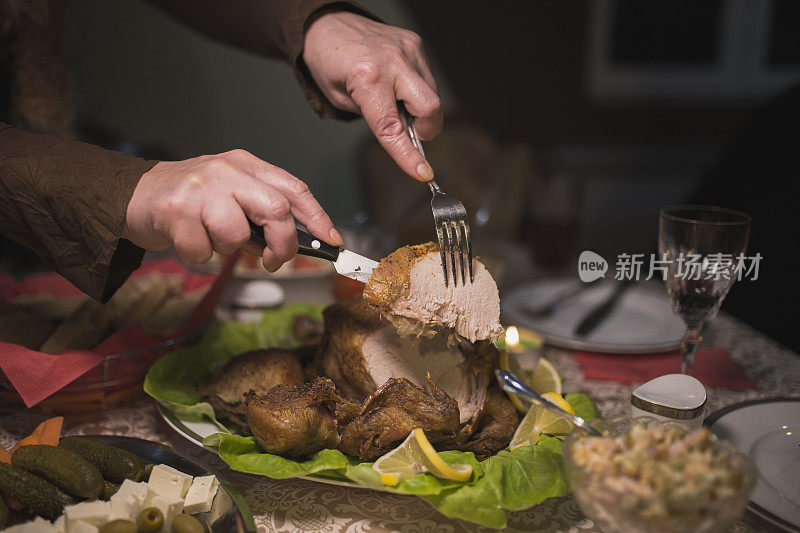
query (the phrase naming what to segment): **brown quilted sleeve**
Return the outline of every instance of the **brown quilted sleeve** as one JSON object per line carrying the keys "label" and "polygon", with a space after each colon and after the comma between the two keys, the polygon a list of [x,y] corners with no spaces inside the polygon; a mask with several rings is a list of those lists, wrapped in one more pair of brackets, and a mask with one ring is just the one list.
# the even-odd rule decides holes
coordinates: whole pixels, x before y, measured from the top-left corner
{"label": "brown quilted sleeve", "polygon": [[106,301],[140,263],[144,251],[121,237],[128,203],[141,175],[157,163],[82,143],[16,129],[0,122],[0,232],[10,239],[34,251],[57,271],[81,290],[97,300]]}

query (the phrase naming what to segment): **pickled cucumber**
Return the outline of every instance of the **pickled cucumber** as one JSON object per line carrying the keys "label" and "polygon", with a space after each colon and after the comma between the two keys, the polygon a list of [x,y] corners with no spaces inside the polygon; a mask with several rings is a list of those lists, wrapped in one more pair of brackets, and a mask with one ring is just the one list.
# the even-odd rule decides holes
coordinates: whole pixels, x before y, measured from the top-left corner
{"label": "pickled cucumber", "polygon": [[18,467],[4,463],[0,463],[0,492],[16,499],[42,517],[52,520],[62,514],[65,506],[77,503],[74,499],[54,485],[37,476]]}
{"label": "pickled cucumber", "polygon": [[60,440],[59,447],[72,451],[80,455],[95,465],[106,480],[116,483],[122,483],[126,478],[137,482],[142,480],[145,475],[146,464],[134,453],[83,437],[67,437]]}
{"label": "pickled cucumber", "polygon": [[25,445],[16,450],[12,456],[12,464],[36,475],[57,486],[70,495],[80,498],[92,499],[101,496],[103,489],[103,479],[98,469],[91,463],[81,456],[69,450],[47,445]]}

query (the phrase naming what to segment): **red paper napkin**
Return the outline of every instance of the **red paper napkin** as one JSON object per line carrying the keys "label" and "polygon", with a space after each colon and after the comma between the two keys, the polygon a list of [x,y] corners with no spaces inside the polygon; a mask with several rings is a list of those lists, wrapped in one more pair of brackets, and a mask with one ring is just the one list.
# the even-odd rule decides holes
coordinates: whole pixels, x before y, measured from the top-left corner
{"label": "red paper napkin", "polygon": [[[629,383],[642,383],[666,374],[679,373],[681,366],[681,356],[679,352],[635,355],[609,354],[575,351],[574,355],[582,369],[586,378],[608,380]],[[711,347],[711,348],[699,350],[695,357],[694,364],[688,373],[699,380],[705,387],[721,387],[734,390],[756,389],[757,385],[746,374],[740,365],[732,359],[729,352],[723,348]]]}
{"label": "red paper napkin", "polygon": [[[165,340],[152,337],[137,326],[132,326],[112,335],[91,351],[72,350],[53,355],[31,350],[18,345],[0,342],[0,367],[28,407],[37,404],[101,363],[108,354],[122,353],[150,346]],[[183,291],[188,292],[213,283],[212,287],[186,322],[167,338],[178,338],[202,327],[211,317],[232,272],[239,254],[233,254],[227,261],[218,276],[191,272],[176,259],[164,259],[145,263],[131,275],[137,277],[154,272],[181,274],[186,277]],[[0,277],[0,301],[30,293],[47,293],[61,297],[80,295],[78,290],[58,274],[47,273],[30,277],[19,283],[8,277]]]}

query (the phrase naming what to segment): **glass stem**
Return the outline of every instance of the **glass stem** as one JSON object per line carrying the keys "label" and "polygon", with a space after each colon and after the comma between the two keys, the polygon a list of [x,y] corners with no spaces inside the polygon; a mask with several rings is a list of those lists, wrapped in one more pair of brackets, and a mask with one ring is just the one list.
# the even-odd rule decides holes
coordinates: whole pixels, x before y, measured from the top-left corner
{"label": "glass stem", "polygon": [[697,329],[687,329],[681,341],[682,366],[681,371],[682,374],[686,374],[688,370],[692,366],[697,349],[703,338],[700,336],[697,327]]}

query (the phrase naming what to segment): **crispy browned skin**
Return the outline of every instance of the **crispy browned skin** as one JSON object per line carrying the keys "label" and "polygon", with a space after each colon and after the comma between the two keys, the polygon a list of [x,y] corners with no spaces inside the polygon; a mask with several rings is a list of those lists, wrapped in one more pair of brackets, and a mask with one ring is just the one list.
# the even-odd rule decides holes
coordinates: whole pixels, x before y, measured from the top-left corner
{"label": "crispy browned skin", "polygon": [[395,301],[407,295],[410,287],[410,275],[413,265],[421,258],[432,252],[438,253],[439,249],[438,245],[432,242],[402,247],[381,260],[373,272],[363,291],[363,299],[383,312],[389,312],[392,305]]}
{"label": "crispy browned skin", "polygon": [[211,404],[217,416],[223,417],[241,426],[245,425],[244,419],[245,411],[244,394],[251,390],[261,394],[265,393],[277,385],[302,385],[304,381],[301,366],[296,356],[291,352],[279,349],[267,349],[242,353],[229,360],[212,381],[198,388],[203,400]]}
{"label": "crispy browned skin", "polygon": [[454,438],[459,429],[459,413],[456,401],[429,381],[430,395],[405,378],[392,378],[366,400],[358,417],[348,424],[342,432],[339,449],[345,453],[358,457],[363,460],[376,458],[394,448],[416,428],[422,428],[430,441],[434,444]]}
{"label": "crispy browned skin", "polygon": [[517,411],[513,405],[498,387],[494,386],[488,389],[483,411],[478,421],[477,431],[469,438],[465,442],[461,442],[457,439],[447,442],[443,442],[439,449],[450,449],[473,452],[478,460],[483,460],[497,453],[508,445],[519,422]]}
{"label": "crispy browned skin", "polygon": [[338,398],[335,393],[333,381],[319,376],[312,382],[301,386],[287,385],[277,385],[264,394],[258,394],[253,391],[246,393],[246,418],[253,436],[262,448],[269,453],[278,454],[289,457],[305,457],[325,448],[334,448],[338,443],[337,423],[333,415]]}
{"label": "crispy browned skin", "polygon": [[317,354],[316,367],[317,375],[324,375],[333,379],[339,392],[349,399],[361,402],[370,394],[376,390],[377,386],[364,365],[364,359],[361,352],[364,340],[370,334],[387,325],[376,311],[372,309],[360,299],[356,299],[331,305],[324,310],[325,334]]}

